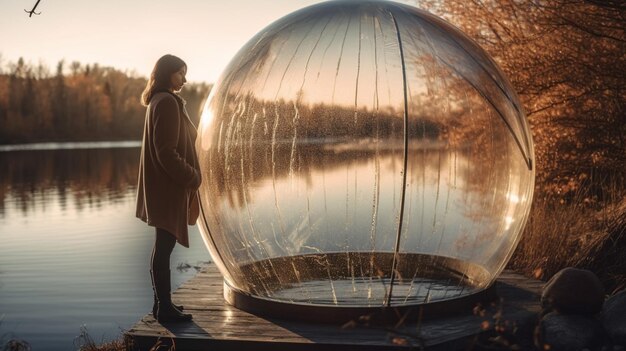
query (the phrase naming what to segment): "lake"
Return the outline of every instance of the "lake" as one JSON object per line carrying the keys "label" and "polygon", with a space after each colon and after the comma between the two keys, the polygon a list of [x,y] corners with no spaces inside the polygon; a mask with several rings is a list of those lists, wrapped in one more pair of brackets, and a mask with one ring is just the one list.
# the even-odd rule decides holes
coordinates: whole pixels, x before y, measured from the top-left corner
{"label": "lake", "polygon": [[[76,350],[75,342],[83,326],[97,343],[116,339],[152,308],[152,292],[149,271],[149,260],[154,239],[154,230],[135,217],[135,197],[140,147],[139,142],[114,142],[110,143],[71,143],[0,147],[0,289],[0,347],[13,338],[29,342],[33,350]],[[198,268],[211,260],[196,225],[190,229],[190,249],[177,245],[172,256],[172,290],[194,276]]]}
{"label": "lake", "polygon": [[[387,280],[364,280],[357,290],[358,276],[353,272],[378,272],[378,267],[391,267],[391,258],[387,266],[371,263],[378,260],[348,260],[351,268],[333,278],[327,270],[308,269],[337,263],[337,267],[348,267],[345,261],[328,259],[353,254],[372,253],[390,258],[396,244],[400,254],[431,255],[473,263],[485,271],[471,288],[482,289],[496,277],[516,244],[530,198],[528,170],[519,153],[502,152],[498,158],[482,151],[480,142],[473,147],[416,141],[407,145],[405,180],[402,147],[389,142],[324,143],[304,142],[292,153],[293,142],[269,143],[262,142],[231,144],[224,158],[216,154],[212,165],[201,163],[212,155],[205,149],[200,150],[201,166],[206,167],[201,195],[205,217],[220,254],[229,269],[230,279],[241,287],[273,285],[271,277],[279,277],[276,281],[294,282],[280,277],[299,277],[297,284],[251,292],[265,298],[306,303],[380,305],[386,295]],[[152,300],[149,265],[155,230],[134,217],[140,143],[136,142],[112,143],[71,143],[0,147],[0,299],[0,346],[13,338],[29,341],[34,350],[72,350],[83,326],[97,343],[118,338],[121,333],[150,311]],[[471,292],[450,277],[445,277],[446,283],[429,280],[427,265],[436,265],[431,258],[424,264],[398,259],[399,276],[392,302],[409,302],[458,296]],[[197,226],[190,231],[191,249],[176,246],[171,262],[174,290],[211,259]],[[299,262],[298,257],[318,258],[314,265],[263,265],[268,260]],[[398,216],[400,208],[405,208],[403,219]]]}

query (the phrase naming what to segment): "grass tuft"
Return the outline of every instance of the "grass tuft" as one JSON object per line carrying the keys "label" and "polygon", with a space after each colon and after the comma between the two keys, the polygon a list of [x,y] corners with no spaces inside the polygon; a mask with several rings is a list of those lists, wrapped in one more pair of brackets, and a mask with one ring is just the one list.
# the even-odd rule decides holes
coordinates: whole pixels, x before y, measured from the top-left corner
{"label": "grass tuft", "polygon": [[125,345],[123,339],[120,339],[102,343],[98,345],[89,334],[87,327],[83,325],[80,329],[80,334],[75,338],[74,343],[76,350],[81,351],[125,351]]}
{"label": "grass tuft", "polygon": [[599,184],[594,182],[594,188],[581,186],[565,195],[557,193],[540,192],[536,195],[525,231],[514,255],[509,263],[509,267],[529,277],[546,280],[565,267],[574,267],[588,269],[598,274],[608,293],[626,288],[626,277],[621,272],[626,271],[626,182],[613,180]]}

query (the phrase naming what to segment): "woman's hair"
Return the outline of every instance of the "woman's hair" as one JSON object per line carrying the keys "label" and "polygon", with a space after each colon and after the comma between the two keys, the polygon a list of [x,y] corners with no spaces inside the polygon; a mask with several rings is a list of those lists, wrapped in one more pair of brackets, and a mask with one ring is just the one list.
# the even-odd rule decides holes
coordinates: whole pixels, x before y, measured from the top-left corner
{"label": "woman's hair", "polygon": [[182,68],[187,66],[183,60],[173,55],[167,54],[157,60],[146,86],[141,96],[141,101],[142,105],[147,106],[155,93],[163,91],[169,91],[171,87],[171,76]]}

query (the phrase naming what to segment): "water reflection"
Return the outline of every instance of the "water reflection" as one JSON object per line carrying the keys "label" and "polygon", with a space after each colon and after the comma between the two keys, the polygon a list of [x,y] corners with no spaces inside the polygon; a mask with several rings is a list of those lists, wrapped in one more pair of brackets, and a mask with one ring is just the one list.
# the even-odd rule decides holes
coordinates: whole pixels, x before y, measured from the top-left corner
{"label": "water reflection", "polygon": [[[28,341],[34,350],[64,351],[74,349],[73,341],[85,324],[95,341],[118,339],[121,331],[130,327],[149,311],[152,303],[152,294],[148,263],[154,239],[154,229],[135,218],[136,183],[140,148],[118,148],[12,151],[0,153],[0,340],[9,335]],[[172,284],[175,288],[195,275],[196,270],[191,268],[210,260],[196,226],[190,228],[190,249],[175,248],[171,258]],[[97,146],[111,146],[104,143]]]}
{"label": "water reflection", "polygon": [[20,210],[22,216],[28,216],[34,211],[45,211],[50,209],[52,199],[63,210],[67,209],[69,197],[76,210],[80,212],[87,208],[100,208],[104,205],[123,202],[130,191],[136,187],[139,149],[135,148],[114,148],[110,149],[48,150],[0,152],[0,217],[6,216],[7,201],[13,202],[12,207]]}
{"label": "water reflection", "polygon": [[[290,152],[272,152],[271,144],[255,143],[246,147],[231,146],[232,158],[213,162],[216,166],[210,170],[211,177],[207,180],[219,195],[219,203],[212,203],[224,217],[220,222],[223,226],[231,219],[239,218],[251,224],[241,228],[238,224],[230,229],[243,237],[242,242],[266,242],[266,237],[251,238],[256,233],[273,233],[282,228],[263,228],[273,216],[277,223],[281,221],[285,227],[283,243],[267,249],[275,252],[268,253],[270,257],[302,253],[302,247],[313,246],[321,250],[339,250],[343,244],[332,240],[326,245],[312,245],[307,243],[304,227],[316,227],[321,224],[309,223],[323,220],[323,225],[336,233],[337,228],[347,228],[342,222],[349,223],[352,235],[372,231],[369,226],[374,222],[388,231],[397,225],[397,215],[380,217],[379,213],[398,213],[401,186],[400,179],[402,168],[400,145],[379,145],[369,139],[354,143],[328,143],[323,145],[313,142],[297,147],[295,165],[290,166]],[[413,224],[417,223],[423,233],[433,233],[423,238],[424,243],[410,246],[435,251],[435,244],[425,244],[440,237],[446,223],[456,238],[459,227],[482,227],[481,242],[486,242],[497,230],[496,225],[511,202],[506,193],[497,190],[497,184],[510,181],[511,173],[491,175],[490,165],[469,163],[467,156],[470,150],[451,150],[442,144],[422,145],[414,142],[410,147],[412,154],[407,181],[410,185],[407,198],[409,213],[419,218],[407,218],[407,226],[414,230]],[[369,251],[370,243],[355,239],[351,247]],[[388,249],[390,243],[375,241],[371,245]],[[297,217],[306,223],[286,223],[290,217]],[[317,217],[318,205],[326,215]],[[393,240],[387,234],[377,240]],[[259,253],[254,259],[267,258]],[[248,249],[257,250],[258,245]],[[238,240],[231,236],[228,240]],[[326,241],[318,236],[317,240]]]}
{"label": "water reflection", "polygon": [[[201,165],[206,173],[202,196],[208,226],[217,250],[232,276],[226,276],[234,284],[269,297],[274,296],[271,290],[258,288],[268,284],[260,279],[268,275],[285,281],[284,274],[301,276],[303,285],[310,279],[302,271],[275,267],[269,259],[291,256],[345,252],[393,252],[403,209],[399,252],[453,257],[485,266],[489,274],[482,274],[478,287],[485,287],[500,268],[517,239],[516,233],[523,224],[530,181],[527,165],[507,127],[477,93],[465,93],[454,111],[459,120],[434,119],[423,109],[409,117],[406,130],[400,110],[390,107],[377,111],[361,108],[358,113],[369,118],[354,120],[355,110],[337,105],[308,105],[295,102],[270,102],[232,96],[224,106],[224,112],[210,121],[214,129],[205,129],[199,142]],[[417,267],[402,274],[419,281],[427,268]],[[356,263],[354,269],[372,273],[381,270],[372,262],[363,267]],[[241,270],[242,264],[253,268],[247,274]],[[389,272],[384,272],[376,279],[383,282]],[[416,297],[398,296],[404,302]],[[249,265],[254,262],[271,262],[265,265]],[[380,302],[383,296],[368,295]],[[409,140],[404,140],[404,131],[409,131]],[[328,296],[319,299],[329,302]]]}

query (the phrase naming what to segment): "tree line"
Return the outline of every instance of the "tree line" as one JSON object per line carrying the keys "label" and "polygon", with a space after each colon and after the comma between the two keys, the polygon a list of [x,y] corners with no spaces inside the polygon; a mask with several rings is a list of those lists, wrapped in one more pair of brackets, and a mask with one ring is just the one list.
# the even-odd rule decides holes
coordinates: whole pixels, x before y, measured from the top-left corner
{"label": "tree line", "polygon": [[[75,61],[68,64],[63,60],[57,63],[55,72],[51,73],[49,68],[41,63],[36,65],[25,62],[24,58],[19,58],[17,62],[10,62],[0,67],[0,144],[61,141],[138,140],[142,137],[145,109],[140,103],[139,97],[147,82],[146,78],[131,72],[126,72],[110,67],[103,67],[97,64],[84,64]],[[195,123],[199,118],[199,108],[208,95],[211,85],[200,83],[186,84],[180,95],[187,101],[187,109]]]}
{"label": "tree line", "polygon": [[[626,45],[626,5],[618,1],[572,0],[422,0],[417,5],[448,20],[476,41],[492,56],[512,82],[527,112],[535,143],[539,182],[547,184],[557,193],[573,193],[594,174],[623,174],[626,167]],[[21,59],[0,69],[0,144],[7,143],[58,140],[93,140],[140,139],[144,110],[137,100],[145,82],[145,78],[108,67],[60,61],[53,75],[46,66],[27,64]],[[198,108],[211,87],[205,84],[190,84],[182,91],[193,119],[198,119]]]}

